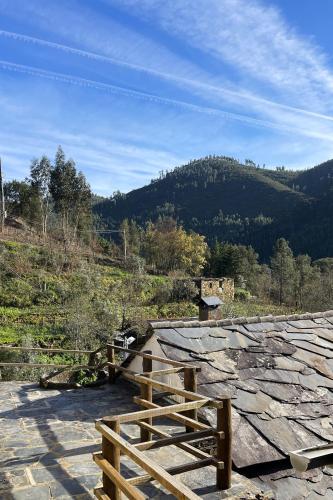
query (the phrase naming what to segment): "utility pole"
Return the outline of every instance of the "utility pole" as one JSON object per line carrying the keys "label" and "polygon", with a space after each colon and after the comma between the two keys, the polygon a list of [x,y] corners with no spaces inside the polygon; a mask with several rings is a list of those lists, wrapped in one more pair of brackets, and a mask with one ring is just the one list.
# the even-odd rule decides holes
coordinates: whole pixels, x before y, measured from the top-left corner
{"label": "utility pole", "polygon": [[2,167],[1,156],[0,159],[0,218],[1,216],[0,225],[0,232],[3,233],[5,224],[5,215],[6,217],[5,208],[4,187],[4,182],[2,172]]}

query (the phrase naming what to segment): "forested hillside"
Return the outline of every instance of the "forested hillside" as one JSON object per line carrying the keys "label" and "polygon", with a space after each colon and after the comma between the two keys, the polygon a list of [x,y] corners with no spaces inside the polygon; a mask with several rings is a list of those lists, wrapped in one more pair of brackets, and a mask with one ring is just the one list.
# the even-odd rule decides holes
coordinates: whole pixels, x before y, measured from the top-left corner
{"label": "forested hillside", "polygon": [[271,170],[257,166],[248,159],[244,165],[234,159],[226,157],[208,157],[177,168],[170,172],[162,172],[159,178],[142,188],[132,191],[126,195],[117,193],[112,197],[95,205],[95,211],[108,227],[116,227],[125,219],[132,219],[142,226],[148,221],[155,221],[161,216],[171,216],[187,229],[191,229],[206,236],[209,243],[213,243],[215,239],[254,246],[263,258],[267,259],[277,238],[286,237],[296,253],[308,253],[315,259],[333,254],[333,231],[330,223],[333,212],[333,160],[308,170],[300,171],[289,171],[282,167],[276,170]]}

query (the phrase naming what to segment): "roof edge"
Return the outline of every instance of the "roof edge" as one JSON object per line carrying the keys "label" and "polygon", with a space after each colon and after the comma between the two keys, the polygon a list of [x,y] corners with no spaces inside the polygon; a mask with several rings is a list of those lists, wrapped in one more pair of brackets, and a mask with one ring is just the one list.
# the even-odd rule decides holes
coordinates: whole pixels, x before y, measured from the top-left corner
{"label": "roof edge", "polygon": [[151,321],[150,324],[153,329],[176,328],[219,327],[244,324],[248,324],[268,322],[295,321],[299,320],[314,319],[329,317],[333,317],[333,310],[329,310],[324,312],[283,315],[275,316],[271,315],[265,316],[243,317],[219,320],[210,320],[202,321],[196,320],[186,321],[182,320],[162,321]]}

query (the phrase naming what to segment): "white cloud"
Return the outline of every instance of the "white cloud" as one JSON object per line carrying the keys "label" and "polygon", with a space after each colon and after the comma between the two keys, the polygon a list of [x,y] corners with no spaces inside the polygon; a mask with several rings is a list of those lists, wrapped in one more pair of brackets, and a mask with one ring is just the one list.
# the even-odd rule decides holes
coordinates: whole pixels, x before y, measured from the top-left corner
{"label": "white cloud", "polygon": [[[333,133],[333,76],[325,56],[319,48],[290,28],[276,8],[268,8],[258,0],[129,0],[103,0],[108,4],[126,9],[128,14],[140,16],[154,27],[153,33],[134,23],[128,25],[107,15],[98,14],[98,9],[88,8],[86,3],[74,0],[45,1],[31,0],[0,0],[0,10],[17,21],[13,26],[24,25],[25,34],[1,30],[0,36],[16,44],[8,58],[17,53],[18,44],[36,45],[36,59],[30,49],[25,52],[35,61],[47,61],[47,69],[55,67],[56,71],[48,71],[35,67],[7,61],[0,62],[1,70],[21,73],[34,78],[23,79],[30,82],[28,102],[37,77],[53,83],[37,87],[53,89],[58,102],[46,106],[50,121],[55,120],[54,138],[49,127],[44,138],[42,126],[33,129],[38,140],[17,140],[25,133],[24,128],[6,145],[8,154],[12,151],[13,162],[18,143],[31,157],[43,147],[54,150],[54,140],[61,142],[94,178],[96,185],[102,185],[101,176],[115,175],[121,189],[126,190],[126,177],[130,187],[136,186],[146,171],[147,179],[161,169],[169,168],[199,154],[213,153],[242,154],[255,158],[258,149],[265,163],[278,163],[279,154],[291,159],[293,165],[304,165],[303,158],[314,159],[332,151]],[[135,147],[128,137],[123,141],[89,140],[75,116],[79,99],[71,107],[62,88],[64,84],[80,87],[87,99],[79,91],[82,107],[88,107],[98,121],[99,109],[93,110],[94,102],[107,101],[113,120],[122,120],[122,127],[130,128],[132,133],[144,129],[144,138],[150,147]],[[6,92],[15,97],[23,90],[1,87],[0,103],[15,107],[7,113],[13,123],[23,114],[13,100],[8,102]],[[66,114],[69,107],[73,113],[73,126],[79,134],[66,134],[59,127],[61,114]],[[168,151],[154,147],[154,136],[158,133],[161,145],[166,136],[170,140]],[[100,98],[96,97],[99,92],[115,95],[118,99]],[[124,86],[125,73],[130,86],[139,90],[132,90]],[[46,105],[47,97],[41,95],[40,106]],[[119,101],[133,110],[128,115],[124,105],[120,108]],[[166,36],[158,37],[156,31],[166,30]],[[66,73],[73,62],[71,73],[77,72],[81,77]],[[139,109],[134,100],[142,101]],[[239,127],[238,122],[250,128]],[[83,65],[79,58],[86,58]]]}
{"label": "white cloud", "polygon": [[132,12],[136,8],[136,13],[156,22],[165,30],[197,48],[208,53],[221,61],[226,62],[253,79],[268,84],[279,93],[287,93],[303,105],[325,110],[328,104],[332,111],[333,74],[328,65],[326,55],[312,41],[296,33],[285,21],[277,9],[273,7],[268,7],[258,0],[176,0],[106,0],[107,3],[130,7]]}
{"label": "white cloud", "polygon": [[302,121],[302,126],[297,124],[296,128],[291,124],[275,121],[269,121],[221,109],[216,107],[193,104],[188,102],[159,96],[159,95],[142,92],[102,82],[45,70],[33,67],[0,60],[0,69],[51,80],[54,82],[64,83],[92,89],[112,94],[120,95],[157,104],[162,104],[182,109],[188,112],[210,115],[224,120],[229,119],[235,120],[248,125],[297,134],[309,137],[333,141],[333,137],[330,131],[323,128],[304,127],[304,121]]}
{"label": "white cloud", "polygon": [[269,100],[249,92],[237,90],[229,88],[203,81],[180,77],[176,74],[168,73],[152,69],[142,65],[129,63],[124,61],[92,52],[34,37],[29,36],[19,33],[4,30],[0,30],[0,36],[17,41],[58,50],[81,57],[100,62],[123,67],[137,72],[141,72],[172,82],[181,86],[188,86],[206,93],[210,93],[214,96],[221,96],[235,102],[248,102],[253,105],[263,106],[286,111],[315,118],[329,121],[333,121],[333,116],[321,113],[318,113],[293,106],[283,104]]}

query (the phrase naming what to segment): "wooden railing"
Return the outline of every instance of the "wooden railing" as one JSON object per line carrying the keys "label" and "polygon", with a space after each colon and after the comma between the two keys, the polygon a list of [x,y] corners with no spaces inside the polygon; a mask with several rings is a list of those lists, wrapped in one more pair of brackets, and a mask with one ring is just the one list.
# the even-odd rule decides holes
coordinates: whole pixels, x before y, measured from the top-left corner
{"label": "wooden railing", "polygon": [[95,351],[87,350],[75,350],[71,349],[51,348],[41,348],[19,347],[15,347],[3,345],[0,348],[0,352],[26,352],[63,354],[80,355],[86,355],[90,358],[87,365],[69,364],[44,363],[26,362],[2,362],[0,359],[0,367],[9,368],[16,367],[25,368],[59,368],[57,369],[65,368],[76,369],[74,370],[83,369],[96,369],[96,365],[91,365],[91,361],[94,355],[103,350],[105,350],[105,346],[102,348]]}
{"label": "wooden railing", "polygon": [[[178,499],[199,499],[197,495],[181,482],[172,476],[211,465],[216,467],[216,487],[220,490],[228,489],[231,485],[231,449],[232,439],[230,398],[224,397],[216,399],[207,398],[197,393],[196,377],[200,368],[187,364],[153,355],[151,351],[139,352],[109,344],[107,348],[108,356],[109,382],[115,383],[117,370],[121,372],[124,377],[140,385],[140,397],[134,397],[134,402],[144,409],[135,412],[103,418],[96,422],[96,428],[102,435],[102,451],[94,454],[94,460],[103,472],[103,487],[95,490],[96,498],[103,500],[119,500],[122,493],[130,499],[140,500],[146,498],[136,486],[152,481],[157,481]],[[144,450],[150,450],[175,445],[199,460],[164,469],[144,454]],[[116,350],[142,357],[142,373],[137,373],[116,363]],[[177,421],[185,426],[185,432],[172,436],[153,425],[153,419],[161,416]],[[121,454],[125,455],[142,468],[146,474],[127,479],[120,474],[120,460]],[[140,443],[131,444],[120,436],[121,424],[134,423],[140,427]],[[212,436],[216,441],[216,455],[212,456],[190,444],[191,441]],[[216,427],[214,428],[198,420],[196,411],[205,407],[216,408]],[[172,397],[182,398],[183,402],[162,406],[153,402],[154,388]],[[184,389],[156,380],[158,377],[180,373],[184,373]],[[170,366],[170,368],[159,370],[153,370],[153,361]],[[157,440],[152,440],[152,435],[158,436]]]}

